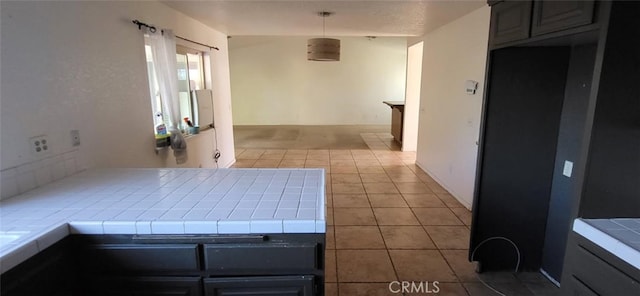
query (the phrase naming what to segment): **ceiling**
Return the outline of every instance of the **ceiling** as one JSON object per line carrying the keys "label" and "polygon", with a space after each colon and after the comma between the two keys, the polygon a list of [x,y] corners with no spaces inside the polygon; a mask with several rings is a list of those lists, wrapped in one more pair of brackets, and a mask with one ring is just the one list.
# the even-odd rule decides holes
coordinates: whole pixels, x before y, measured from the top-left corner
{"label": "ceiling", "polygon": [[365,0],[296,0],[206,0],[202,1],[182,0],[167,0],[161,2],[219,31],[231,36],[322,36],[322,17],[317,16],[317,12],[328,11],[336,13],[326,19],[326,36],[421,36],[486,4],[485,0]]}

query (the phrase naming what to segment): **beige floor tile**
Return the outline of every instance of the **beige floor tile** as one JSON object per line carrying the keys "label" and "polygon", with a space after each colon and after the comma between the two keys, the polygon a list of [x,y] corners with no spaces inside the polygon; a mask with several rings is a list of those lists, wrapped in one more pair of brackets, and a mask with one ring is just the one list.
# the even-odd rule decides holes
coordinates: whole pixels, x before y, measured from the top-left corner
{"label": "beige floor tile", "polygon": [[372,207],[409,207],[405,201],[400,194],[367,194]]}
{"label": "beige floor tile", "polygon": [[305,166],[305,160],[303,159],[284,159],[280,162],[279,167],[282,168],[304,168]]}
{"label": "beige floor tile", "polygon": [[435,249],[435,245],[431,240],[424,229],[420,226],[380,226],[380,230],[384,239],[386,245],[388,249]]}
{"label": "beige floor tile", "polygon": [[407,193],[402,195],[408,204],[412,207],[440,208],[446,208],[446,205],[434,194],[427,193],[417,194],[409,194]]}
{"label": "beige floor tile", "polygon": [[[333,166],[351,166],[355,167],[355,161],[352,159],[335,159],[332,157],[330,161],[330,164]],[[350,154],[349,157],[351,157]]]}
{"label": "beige floor tile", "polygon": [[436,193],[439,198],[449,207],[454,208],[464,207],[457,199],[448,193]]}
{"label": "beige floor tile", "polygon": [[[469,295],[463,285],[459,283],[449,283],[441,282],[437,283],[430,282],[429,291],[420,291],[413,293],[407,293],[404,295],[410,296],[419,295],[423,296],[426,295],[449,296],[467,296]],[[491,296],[496,296],[496,294]]]}
{"label": "beige floor tile", "polygon": [[239,154],[236,158],[239,159],[259,159],[261,155],[265,152],[265,150],[257,149],[246,149],[246,150]]}
{"label": "beige floor tile", "polygon": [[464,225],[455,215],[450,209],[446,208],[412,208],[415,214],[422,225]]}
{"label": "beige floor tile", "polygon": [[348,160],[352,161],[353,164],[353,158],[350,152],[348,151],[345,153],[330,154],[330,158],[332,161],[335,160]]}
{"label": "beige floor tile", "polygon": [[331,174],[331,177],[332,183],[362,183],[360,176],[356,173],[346,174],[348,173],[335,173],[335,172]]}
{"label": "beige floor tile", "polygon": [[336,283],[325,283],[324,288],[325,288],[324,295],[327,296],[338,296],[338,284]]}
{"label": "beige floor tile", "polygon": [[340,295],[355,296],[397,296],[403,294],[393,293],[389,288],[389,283],[339,283],[339,289]]}
{"label": "beige floor tile", "polygon": [[334,208],[334,225],[377,225],[375,217],[371,208]]}
{"label": "beige floor tile", "polygon": [[333,194],[364,194],[365,192],[363,185],[359,183],[332,183],[332,190]]}
{"label": "beige floor tile", "polygon": [[336,249],[386,249],[385,244],[380,231],[377,226],[335,226]]}
{"label": "beige floor tile", "polygon": [[325,203],[327,207],[333,207],[333,194],[331,192],[330,188],[328,189],[326,189],[326,198]]}
{"label": "beige floor tile", "polygon": [[363,183],[391,183],[391,179],[388,177],[386,173],[362,173],[361,172],[360,177]]}
{"label": "beige floor tile", "polygon": [[284,156],[284,154],[269,154],[265,153],[258,159],[263,160],[282,160]]}
{"label": "beige floor tile", "polygon": [[408,208],[374,208],[375,217],[379,225],[420,225],[419,221],[417,220],[412,211]]}
{"label": "beige floor tile", "polygon": [[277,168],[280,162],[280,160],[278,159],[259,159],[254,163],[253,167],[256,168]]}
{"label": "beige floor tile", "polygon": [[358,173],[358,170],[356,166],[345,166],[339,165],[341,166],[335,165],[331,165],[332,174],[333,173]]}
{"label": "beige floor tile", "polygon": [[381,165],[379,161],[377,159],[373,158],[374,159],[355,159],[355,162],[356,166],[379,166]]}
{"label": "beige floor tile", "polygon": [[233,166],[233,167],[238,168],[252,168],[256,161],[256,159],[237,159]]}
{"label": "beige floor tile", "polygon": [[357,169],[359,173],[385,173],[384,168],[383,170],[382,166],[357,166]]}
{"label": "beige floor tile", "polygon": [[366,192],[371,194],[374,193],[399,193],[393,183],[363,183],[365,188]]}
{"label": "beige floor tile", "polygon": [[388,173],[389,177],[391,178],[393,182],[398,183],[417,183],[422,181],[415,175],[413,174],[396,174]]}
{"label": "beige floor tile", "polygon": [[[500,283],[495,283],[487,282],[492,288],[506,295],[532,296],[535,295],[520,282]],[[492,296],[499,295],[480,282],[474,283],[462,283],[468,292],[472,296]],[[550,295],[544,295],[547,296],[552,296]]]}
{"label": "beige floor tile", "polygon": [[395,184],[398,190],[402,193],[412,194],[413,193],[431,193],[431,191],[424,183],[420,182],[401,182]]}
{"label": "beige floor tile", "polygon": [[474,282],[478,281],[478,277],[475,271],[475,264],[468,261],[469,250],[441,250],[441,252],[452,269],[457,276],[460,282]]}
{"label": "beige floor tile", "polygon": [[340,283],[349,282],[376,282],[387,283],[396,280],[396,276],[390,259],[386,250],[336,250],[338,279]]}
{"label": "beige floor tile", "polygon": [[402,159],[396,158],[379,158],[378,161],[383,165],[404,165],[404,161]]}
{"label": "beige floor tile", "polygon": [[307,159],[305,163],[305,166],[330,166],[329,160],[327,158],[327,160],[309,159],[307,156]]}
{"label": "beige floor tile", "polygon": [[448,194],[449,192],[440,185],[441,184],[435,183],[429,183],[427,184],[432,191],[437,194]]}
{"label": "beige floor tile", "polygon": [[439,249],[469,249],[469,240],[470,234],[469,229],[465,226],[423,226],[431,238]]}
{"label": "beige floor tile", "polygon": [[328,282],[337,282],[336,263],[336,255],[335,250],[325,250],[325,281]]}
{"label": "beige floor tile", "polygon": [[465,208],[461,208],[455,207],[457,208],[451,208],[451,210],[465,225],[470,226],[472,221],[472,216],[471,211]]}
{"label": "beige floor tile", "polygon": [[438,250],[388,250],[394,266],[400,280],[415,281],[425,281],[456,282],[457,278]]}
{"label": "beige floor tile", "polygon": [[328,225],[326,228],[326,235],[325,233],[326,241],[326,249],[334,249],[336,248],[335,239],[335,235],[334,226]]}
{"label": "beige floor tile", "polygon": [[337,194],[333,194],[333,206],[337,208],[370,207],[369,200],[366,194],[339,194],[335,193]]}
{"label": "beige floor tile", "polygon": [[326,210],[326,221],[327,225],[334,225],[334,212],[332,207],[328,207]]}

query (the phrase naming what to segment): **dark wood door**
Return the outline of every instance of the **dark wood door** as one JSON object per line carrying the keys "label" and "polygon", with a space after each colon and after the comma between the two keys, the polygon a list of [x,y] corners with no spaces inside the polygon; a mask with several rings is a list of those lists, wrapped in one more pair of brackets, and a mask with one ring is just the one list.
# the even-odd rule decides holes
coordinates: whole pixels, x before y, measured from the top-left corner
{"label": "dark wood door", "polygon": [[587,1],[583,0],[575,1],[540,1],[538,0],[534,2],[533,11],[533,19],[531,27],[531,34],[534,36],[567,29],[592,23],[594,14],[594,1]]}
{"label": "dark wood door", "polygon": [[531,1],[514,1],[512,2],[504,2],[498,3],[492,6],[491,13],[490,39],[492,45],[498,45],[513,41],[525,39],[529,37],[531,18],[531,11],[532,5]]}
{"label": "dark wood door", "polygon": [[309,275],[307,276],[282,276],[260,277],[240,277],[212,278],[204,279],[204,283],[205,295],[210,296],[266,296],[307,296],[314,295],[314,277]]}

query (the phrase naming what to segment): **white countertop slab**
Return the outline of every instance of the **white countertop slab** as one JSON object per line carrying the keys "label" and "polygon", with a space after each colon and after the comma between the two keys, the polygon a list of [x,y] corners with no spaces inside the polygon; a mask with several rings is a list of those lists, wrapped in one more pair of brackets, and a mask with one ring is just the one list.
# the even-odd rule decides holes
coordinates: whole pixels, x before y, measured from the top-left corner
{"label": "white countertop slab", "polygon": [[325,182],[323,169],[97,169],[86,171],[0,202],[0,270],[4,272],[71,233],[88,234],[251,234],[296,233],[322,233],[326,232],[325,209]]}
{"label": "white countertop slab", "polygon": [[573,227],[574,231],[636,268],[640,269],[640,218],[620,218],[618,219],[575,219]]}

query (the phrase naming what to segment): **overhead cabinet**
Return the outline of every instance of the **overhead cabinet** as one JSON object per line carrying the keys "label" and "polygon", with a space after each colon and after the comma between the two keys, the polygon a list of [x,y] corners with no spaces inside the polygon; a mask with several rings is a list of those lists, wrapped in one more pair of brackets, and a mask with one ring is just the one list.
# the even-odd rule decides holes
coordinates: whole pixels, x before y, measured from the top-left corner
{"label": "overhead cabinet", "polygon": [[576,217],[595,218],[640,217],[640,88],[634,86],[640,78],[640,1],[503,1],[492,3],[490,47],[487,62],[487,78],[483,109],[471,232],[470,255],[475,251],[473,261],[479,261],[481,270],[513,270],[519,262],[520,270],[541,270],[561,283],[571,224]]}
{"label": "overhead cabinet", "polygon": [[497,47],[511,44],[518,41],[526,41],[527,39],[546,34],[570,29],[591,24],[595,21],[594,13],[596,5],[595,1],[579,1],[513,1],[489,2],[493,3],[491,15],[490,40],[492,47]]}

